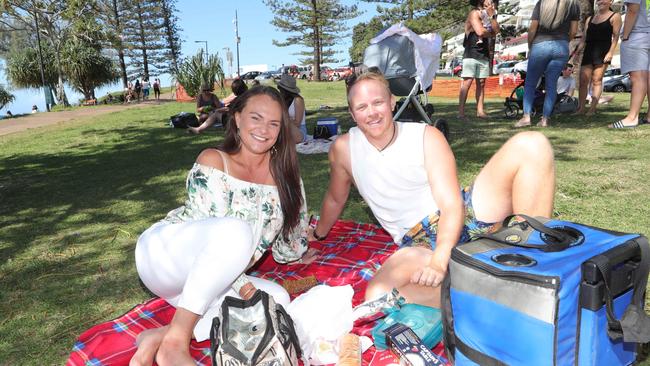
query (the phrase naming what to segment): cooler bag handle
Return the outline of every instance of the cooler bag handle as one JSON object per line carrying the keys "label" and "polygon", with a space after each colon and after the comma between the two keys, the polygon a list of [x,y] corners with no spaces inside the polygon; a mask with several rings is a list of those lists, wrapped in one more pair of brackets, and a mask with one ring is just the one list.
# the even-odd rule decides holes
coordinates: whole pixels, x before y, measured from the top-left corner
{"label": "cooler bag handle", "polygon": [[645,343],[650,342],[650,319],[644,310],[644,298],[650,267],[650,246],[646,237],[640,236],[634,240],[639,248],[641,255],[641,259],[638,270],[635,270],[633,287],[634,287],[632,300],[620,320],[616,319],[613,309],[613,304],[612,293],[610,289],[611,281],[611,265],[609,259],[603,256],[597,256],[592,259],[602,276],[606,291],[604,294],[609,337],[614,340],[622,338],[624,342]]}
{"label": "cooler bag handle", "polygon": [[[546,226],[538,220],[527,215],[521,214],[507,216],[502,223],[502,228],[494,233],[482,234],[477,237],[482,238],[487,238],[508,245],[520,247],[538,249],[547,252],[556,252],[566,250],[574,240],[569,236],[562,232]],[[527,238],[530,234],[531,228],[546,235],[546,237],[555,239],[552,241],[545,241],[546,245],[527,244],[522,238]],[[513,217],[521,217],[526,221],[516,222],[511,226],[508,225]],[[520,240],[508,240],[513,237]]]}

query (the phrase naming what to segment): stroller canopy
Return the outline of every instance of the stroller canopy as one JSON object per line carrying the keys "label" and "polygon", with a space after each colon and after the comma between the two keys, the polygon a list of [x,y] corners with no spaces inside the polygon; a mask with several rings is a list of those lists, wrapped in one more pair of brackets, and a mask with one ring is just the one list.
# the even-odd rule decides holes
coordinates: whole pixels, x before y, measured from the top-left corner
{"label": "stroller canopy", "polygon": [[[364,64],[368,67],[377,67],[389,81],[393,79],[410,79],[420,84],[420,90],[427,90],[431,85],[439,64],[442,40],[438,34],[433,33],[418,35],[400,23],[390,27],[371,40],[364,53]],[[393,85],[399,85],[391,82],[391,91],[397,95],[407,95],[409,90],[394,90]]]}

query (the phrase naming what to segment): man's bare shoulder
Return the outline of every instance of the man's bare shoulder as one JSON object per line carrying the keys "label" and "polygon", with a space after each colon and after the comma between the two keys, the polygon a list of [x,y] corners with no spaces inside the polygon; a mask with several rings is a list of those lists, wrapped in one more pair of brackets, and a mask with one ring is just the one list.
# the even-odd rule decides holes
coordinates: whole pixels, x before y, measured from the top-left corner
{"label": "man's bare shoulder", "polygon": [[339,136],[332,144],[330,148],[328,156],[330,162],[333,167],[338,166],[343,166],[345,170],[349,170],[350,164],[350,136],[348,132]]}

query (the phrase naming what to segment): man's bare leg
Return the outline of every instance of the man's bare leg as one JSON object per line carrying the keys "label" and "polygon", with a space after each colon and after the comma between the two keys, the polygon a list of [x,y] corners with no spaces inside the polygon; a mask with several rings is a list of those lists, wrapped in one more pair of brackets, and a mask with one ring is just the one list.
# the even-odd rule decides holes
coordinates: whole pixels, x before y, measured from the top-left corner
{"label": "man's bare leg", "polygon": [[553,150],[547,138],[542,133],[530,131],[520,133],[512,137],[498,150],[481,171],[475,180],[472,197],[473,208],[477,219],[484,222],[499,222],[512,213],[549,217],[552,215],[555,189],[555,167]]}
{"label": "man's bare leg", "polygon": [[414,303],[434,307],[440,307],[440,286],[433,287],[414,284],[410,283],[411,277],[416,270],[425,266],[430,262],[433,251],[429,249],[418,247],[407,247],[398,250],[386,260],[370,282],[367,287],[365,295],[366,300],[374,299],[384,293],[390,292],[393,288],[397,288],[402,296],[410,303]]}

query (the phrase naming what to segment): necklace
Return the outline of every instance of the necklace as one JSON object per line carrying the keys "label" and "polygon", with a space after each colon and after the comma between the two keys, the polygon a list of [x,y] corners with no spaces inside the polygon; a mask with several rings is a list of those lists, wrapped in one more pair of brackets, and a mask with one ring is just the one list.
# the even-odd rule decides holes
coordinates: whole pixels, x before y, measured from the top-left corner
{"label": "necklace", "polygon": [[379,152],[383,152],[393,141],[394,137],[395,139],[396,129],[396,125],[394,121],[393,124],[393,132],[391,138],[385,146],[384,146],[380,149],[378,149]]}

